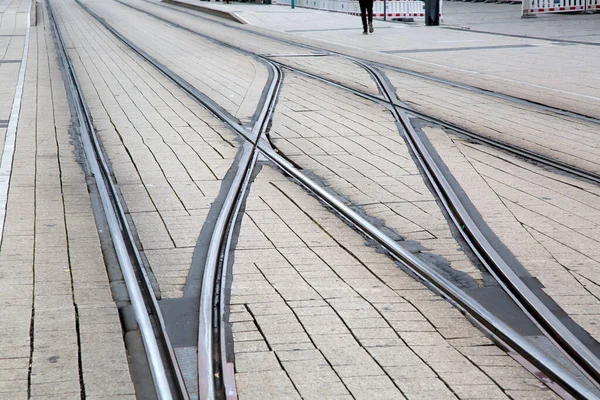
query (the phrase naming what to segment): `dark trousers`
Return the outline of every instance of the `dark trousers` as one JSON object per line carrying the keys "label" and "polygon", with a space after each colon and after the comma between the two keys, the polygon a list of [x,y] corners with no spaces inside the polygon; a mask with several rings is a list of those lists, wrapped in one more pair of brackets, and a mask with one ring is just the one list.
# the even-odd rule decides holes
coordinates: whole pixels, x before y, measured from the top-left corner
{"label": "dark trousers", "polygon": [[361,11],[361,17],[364,31],[367,31],[367,19],[366,12],[368,12],[368,22],[372,24],[373,12],[373,0],[359,0],[360,7]]}

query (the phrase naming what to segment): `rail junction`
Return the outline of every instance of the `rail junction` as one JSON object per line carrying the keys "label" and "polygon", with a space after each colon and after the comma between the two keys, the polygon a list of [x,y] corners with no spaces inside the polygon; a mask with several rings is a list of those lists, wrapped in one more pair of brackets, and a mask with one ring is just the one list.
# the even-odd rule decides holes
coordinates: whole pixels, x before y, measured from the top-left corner
{"label": "rail junction", "polygon": [[[0,0],[0,287],[0,398],[282,399],[597,399],[600,393],[600,84],[592,66],[600,60],[597,15],[566,16],[562,24],[582,32],[557,39],[551,24],[558,16],[540,16],[532,29],[529,19],[508,32],[492,16],[487,26],[465,26],[466,14],[485,13],[508,5],[451,3],[444,6],[449,26],[424,27],[419,24],[376,21],[375,34],[362,38],[356,17],[305,9],[292,12],[282,5],[199,5],[190,0],[162,2],[157,0]],[[527,74],[534,64],[544,62],[545,73]]]}

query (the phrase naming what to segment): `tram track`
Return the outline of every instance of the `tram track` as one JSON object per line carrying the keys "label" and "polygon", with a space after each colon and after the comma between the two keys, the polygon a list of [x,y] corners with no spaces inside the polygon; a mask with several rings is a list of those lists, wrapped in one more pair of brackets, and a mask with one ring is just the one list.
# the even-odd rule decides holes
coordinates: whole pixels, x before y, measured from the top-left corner
{"label": "tram track", "polygon": [[[227,307],[225,298],[227,293],[228,263],[232,240],[243,201],[249,187],[252,173],[255,169],[259,153],[257,149],[258,144],[267,130],[281,85],[281,70],[272,64],[267,64],[272,68],[273,76],[268,93],[256,123],[251,132],[245,131],[246,139],[252,139],[245,142],[242,149],[243,153],[231,186],[219,214],[210,242],[205,266],[200,299],[198,366],[200,385],[200,398],[205,399],[217,398],[220,389],[223,398],[230,400],[237,398],[233,360],[229,360],[226,331],[222,326]],[[213,356],[216,362],[210,362],[209,356]],[[218,334],[214,335],[215,330]]]}
{"label": "tram track", "polygon": [[[482,263],[513,299],[530,317],[537,325],[542,327],[549,338],[560,345],[564,352],[584,366],[584,370],[593,377],[597,383],[600,379],[600,360],[573,334],[523,282],[494,248],[479,229],[454,191],[421,142],[411,124],[407,112],[477,140],[482,140],[496,147],[514,154],[600,184],[600,177],[595,174],[510,145],[486,138],[482,136],[420,113],[400,104],[384,76],[367,63],[351,57],[345,57],[360,65],[372,74],[384,96],[383,102],[388,105],[407,133],[412,147],[413,154],[417,155],[431,182],[458,230]],[[323,82],[331,84],[373,101],[382,102],[380,97],[349,87],[339,82],[333,81],[277,61],[281,67],[310,76]]]}
{"label": "tram track", "polygon": [[[600,184],[600,174],[595,173],[527,149],[466,129],[440,118],[433,117],[401,103],[394,95],[389,99],[384,98],[353,88],[335,80],[324,78],[318,75],[282,62],[273,60],[283,68],[307,76],[311,78],[356,94],[358,96],[383,104],[392,110],[393,108],[406,112],[409,116],[416,117],[425,121],[439,126],[451,132],[453,132],[504,151],[515,156],[555,169],[555,170],[587,180],[596,184]],[[357,59],[349,58],[350,60],[358,61]]]}
{"label": "tram track", "polygon": [[[501,93],[491,90],[442,78],[386,63],[369,60],[361,57],[350,56],[338,51],[324,49],[316,46],[296,41],[291,39],[287,39],[263,32],[248,29],[245,27],[200,15],[183,9],[176,5],[177,0],[170,1],[170,4],[160,4],[150,0],[142,0],[148,3],[175,11],[179,13],[185,14],[232,29],[284,43],[320,53],[320,56],[324,54],[356,59],[360,61],[381,69],[388,69],[400,73],[448,86],[466,90],[502,100],[506,100],[514,103],[529,106],[559,115],[566,116],[596,124],[600,124],[600,118],[595,117],[563,109],[527,99]],[[122,0],[114,0],[117,2],[126,6],[148,14],[154,15],[146,11],[131,5]],[[583,44],[589,44],[585,42]]]}
{"label": "tram track", "polygon": [[[423,120],[440,126],[446,129],[522,158],[595,183],[600,185],[600,174],[581,168],[577,166],[513,144],[464,128],[446,120],[428,115],[404,104],[394,96],[390,99],[359,90],[332,79],[323,77],[305,70],[285,63],[274,58],[298,56],[307,57],[337,56],[360,64],[393,71],[457,88],[486,95],[517,104],[529,106],[540,110],[600,125],[599,119],[578,114],[496,92],[438,78],[386,64],[371,61],[338,53],[290,40],[280,38],[260,32],[248,31],[241,27],[226,25],[217,21],[181,10],[177,11],[245,32],[314,51],[315,54],[272,55],[258,54],[188,28],[127,3],[121,0],[114,0],[118,3],[155,18],[185,31],[206,38],[226,47],[239,51],[251,56],[269,60],[288,70],[300,73],[323,82],[351,92],[361,97],[384,104],[391,108],[397,108]],[[172,7],[157,5],[171,9]],[[143,0],[155,4],[147,0]]]}
{"label": "tram track", "polygon": [[[243,126],[230,114],[184,80],[174,74],[136,46],[103,21],[84,5],[80,4],[91,15],[99,20],[105,27],[147,61],[202,105],[211,104],[210,110],[218,117],[246,140],[241,150],[242,154],[238,162],[235,174],[217,218],[211,237],[204,268],[199,299],[198,348],[198,394],[201,399],[237,399],[233,361],[229,345],[228,333],[223,324],[228,305],[225,298],[228,294],[229,256],[233,236],[238,218],[258,157],[258,146],[266,131],[274,109],[281,82],[281,69],[273,63],[265,62],[271,70],[268,92],[253,128],[249,130]],[[177,365],[177,359],[170,343],[162,343],[169,348],[170,361],[176,371],[179,385],[177,393],[174,397],[160,383],[161,368],[158,364],[152,371],[159,399],[190,398],[181,373]],[[154,315],[160,316],[162,312],[154,295],[145,299],[146,303],[153,306],[152,311]],[[83,98],[77,83],[74,71],[69,63],[69,70],[72,75],[74,83],[73,90],[83,103]],[[167,329],[161,316],[161,334],[168,342]],[[114,201],[118,201],[117,191],[113,188],[107,195],[114,197]],[[93,132],[90,115],[86,115],[89,131]],[[152,290],[145,272],[144,276],[148,285],[146,290]],[[94,142],[98,144],[98,139],[94,136]],[[136,248],[133,241],[130,247]],[[149,364],[153,363],[149,356]],[[104,159],[103,155],[97,157]]]}
{"label": "tram track", "polygon": [[[247,141],[253,143],[252,147],[260,152],[336,212],[345,220],[388,250],[393,257],[401,262],[466,312],[470,314],[482,325],[497,336],[502,341],[519,350],[522,355],[552,378],[566,387],[569,392],[577,397],[594,398],[594,394],[571,377],[567,373],[532,346],[522,337],[488,311],[475,300],[438,273],[428,265],[403,248],[336,198],[326,191],[318,184],[308,178],[293,165],[279,154],[265,141],[260,139],[259,135],[253,137],[213,102],[205,96],[194,96],[194,90],[185,90],[184,85],[177,84],[201,104],[205,106],[237,132],[241,134]],[[181,78],[169,71],[160,68],[156,60],[152,61],[146,58],[150,62],[175,83],[181,82]],[[392,97],[384,82],[380,79],[380,84],[390,103],[392,103]],[[239,209],[239,203],[232,202],[232,210]],[[245,174],[243,179],[239,179],[240,184],[248,178],[249,174]],[[400,121],[405,119],[396,108]],[[90,14],[95,15],[88,8],[80,3]],[[135,45],[129,42],[128,46],[135,50]],[[108,28],[106,21],[98,20]],[[274,101],[268,106],[271,112]],[[377,71],[369,69],[377,77]],[[252,158],[248,158],[248,164],[252,163]],[[117,32],[111,26],[111,32]],[[232,235],[229,229],[227,236]],[[410,123],[406,126],[410,130]],[[217,236],[223,237],[224,233]]]}
{"label": "tram track", "polygon": [[128,220],[116,186],[112,176],[107,158],[103,151],[92,121],[91,113],[82,94],[81,88],[53,13],[51,2],[47,2],[48,14],[66,81],[66,85],[79,126],[79,132],[86,158],[89,173],[93,176],[102,205],[112,241],[124,279],[144,347],[149,368],[157,396],[160,400],[181,399],[189,399],[183,378],[173,349],[171,345],[164,320],[144,263],[136,245],[132,228]]}

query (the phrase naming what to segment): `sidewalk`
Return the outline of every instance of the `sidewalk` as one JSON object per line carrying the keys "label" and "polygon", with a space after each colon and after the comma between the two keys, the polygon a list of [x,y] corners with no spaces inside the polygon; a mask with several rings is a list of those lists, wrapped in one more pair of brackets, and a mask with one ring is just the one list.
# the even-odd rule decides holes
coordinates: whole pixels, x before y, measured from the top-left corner
{"label": "sidewalk", "polygon": [[[39,6],[38,26],[30,29],[27,65],[23,88],[22,104],[18,125],[4,230],[1,237],[0,256],[0,397],[13,400],[32,398],[135,398],[118,312],[112,296],[79,151],[70,133],[71,116],[51,32],[47,24],[42,2]],[[7,118],[5,110],[10,110],[19,85],[18,75],[27,29],[29,0],[13,0],[0,3],[0,55],[18,62],[0,65],[0,101],[1,119]],[[10,160],[2,160],[4,165],[10,166]],[[5,149],[3,157],[9,156]]]}

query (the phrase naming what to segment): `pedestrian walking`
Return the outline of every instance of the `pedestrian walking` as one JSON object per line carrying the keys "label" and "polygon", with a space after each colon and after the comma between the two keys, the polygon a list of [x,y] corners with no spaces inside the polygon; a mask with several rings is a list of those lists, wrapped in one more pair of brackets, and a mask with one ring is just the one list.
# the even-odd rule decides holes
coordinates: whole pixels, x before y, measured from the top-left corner
{"label": "pedestrian walking", "polygon": [[[372,22],[373,16],[373,0],[359,0],[360,7],[361,11],[361,16],[363,27],[363,34],[368,34],[368,32],[373,33],[374,30]],[[367,11],[368,13],[368,26],[367,23]]]}

